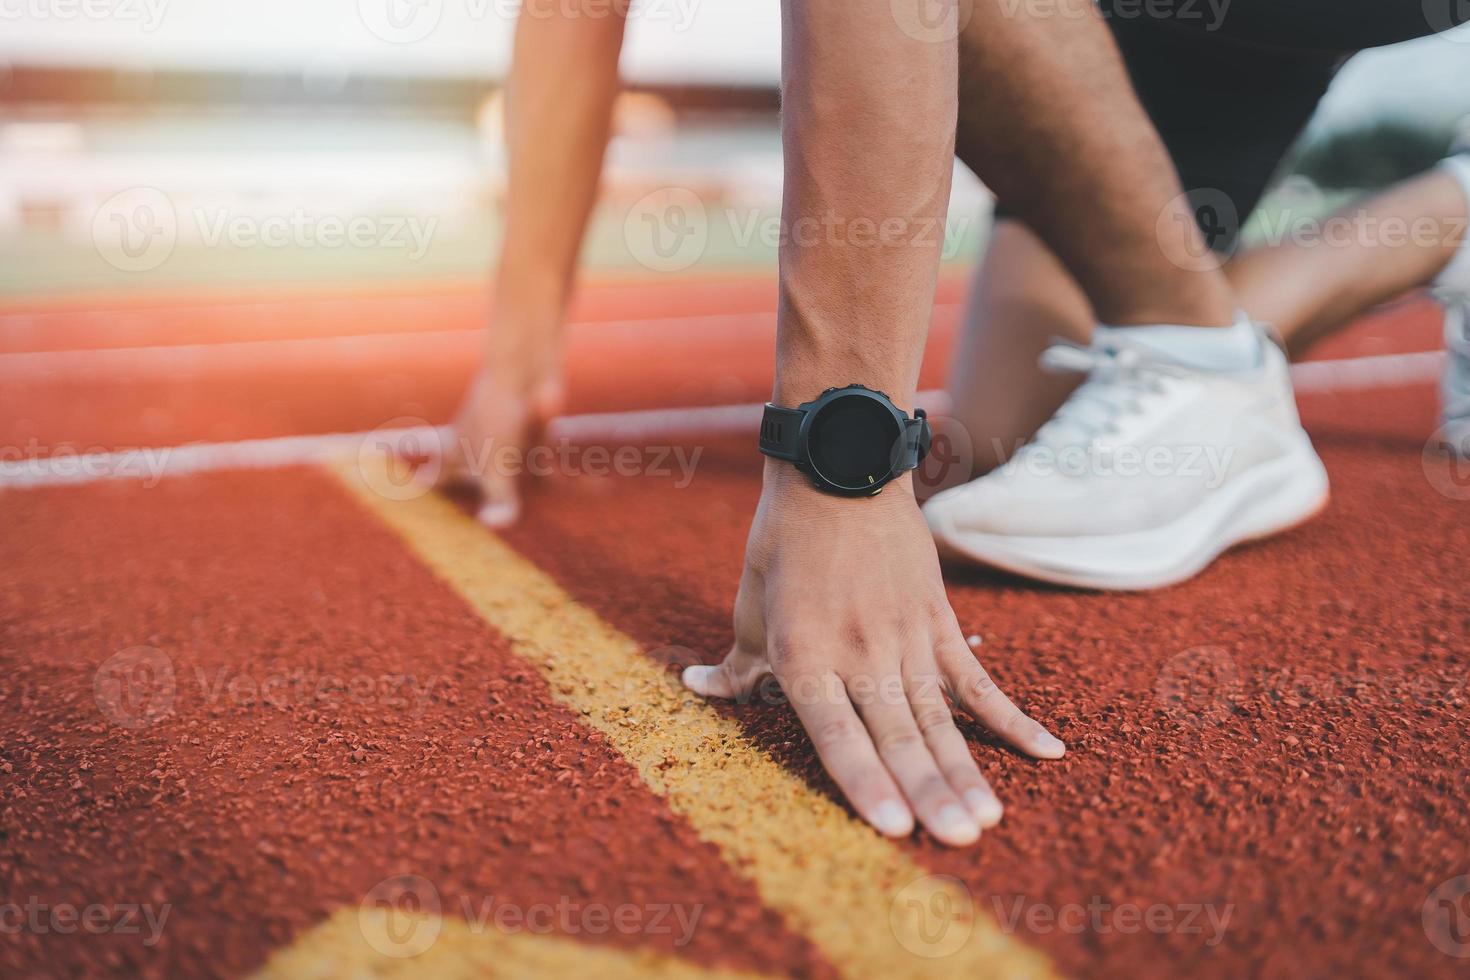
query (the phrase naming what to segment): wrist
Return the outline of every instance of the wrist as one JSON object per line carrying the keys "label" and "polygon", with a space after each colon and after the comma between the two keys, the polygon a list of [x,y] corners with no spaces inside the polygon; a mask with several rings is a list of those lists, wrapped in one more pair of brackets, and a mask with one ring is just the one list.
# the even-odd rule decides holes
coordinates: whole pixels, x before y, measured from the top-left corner
{"label": "wrist", "polygon": [[765,457],[763,470],[762,497],[776,503],[808,505],[855,513],[871,513],[870,507],[895,501],[914,501],[914,491],[911,471],[901,474],[885,485],[881,493],[866,497],[853,497],[825,492],[814,485],[812,480],[791,462]]}
{"label": "wrist", "polygon": [[561,352],[557,333],[550,329],[525,329],[513,326],[502,320],[490,332],[485,345],[481,373],[494,380],[496,384],[508,390],[529,391],[560,372]]}
{"label": "wrist", "polygon": [[[826,390],[856,384],[884,394],[907,415],[911,415],[914,407],[916,382],[886,366],[879,368],[850,360],[845,360],[791,368],[778,367],[772,391],[771,403],[784,408],[793,408],[816,399]],[[784,363],[794,359],[782,357]]]}

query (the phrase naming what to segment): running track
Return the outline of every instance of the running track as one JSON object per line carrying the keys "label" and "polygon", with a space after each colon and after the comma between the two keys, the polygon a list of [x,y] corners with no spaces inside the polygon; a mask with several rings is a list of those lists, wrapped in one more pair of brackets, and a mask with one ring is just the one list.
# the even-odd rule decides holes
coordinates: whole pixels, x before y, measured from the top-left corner
{"label": "running track", "polygon": [[[1464,971],[1453,929],[1470,921],[1453,883],[1470,872],[1465,645],[1470,609],[1463,583],[1468,486],[1423,449],[1434,420],[1432,311],[1416,300],[1372,318],[1323,348],[1302,372],[1302,408],[1335,481],[1328,513],[1293,534],[1235,551],[1194,582],[1156,595],[1107,596],[1046,589],[962,570],[948,578],[959,619],[1002,684],[1069,743],[1066,760],[1035,764],[972,732],[977,755],[1009,808],[1003,825],[968,852],[879,840],[837,803],[800,730],[779,703],[713,708],[679,691],[677,669],[722,652],[758,470],[744,436],[682,437],[703,455],[688,487],[663,474],[543,479],[520,526],[497,538],[467,520],[460,501],[412,494],[371,451],[307,465],[0,490],[0,930],[4,975],[453,975],[1448,976]],[[265,439],[445,422],[472,363],[484,298],[473,283],[400,289],[45,300],[0,310],[0,438],[10,467],[65,467],[69,454]],[[591,284],[578,303],[568,356],[576,414],[754,402],[768,385],[774,287],[768,280]],[[963,285],[945,280],[923,386],[940,385]],[[96,933],[48,917],[59,907],[98,908]],[[168,915],[157,928],[113,929],[127,907]]]}

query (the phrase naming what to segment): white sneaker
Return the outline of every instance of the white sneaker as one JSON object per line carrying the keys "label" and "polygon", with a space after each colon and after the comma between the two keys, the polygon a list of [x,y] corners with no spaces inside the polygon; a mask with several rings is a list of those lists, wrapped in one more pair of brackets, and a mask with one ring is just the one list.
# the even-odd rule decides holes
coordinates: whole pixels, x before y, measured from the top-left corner
{"label": "white sneaker", "polygon": [[1084,371],[1090,375],[1031,442],[998,470],[932,498],[923,508],[941,552],[1051,583],[1096,589],[1150,589],[1174,584],[1195,575],[1230,546],[1286,530],[1318,514],[1328,499],[1328,477],[1298,419],[1284,353],[1258,330],[1261,355],[1257,368],[1221,374],[1185,366],[1128,339],[1128,330],[1110,330],[1090,347],[1054,346],[1042,356],[1048,369]]}
{"label": "white sneaker", "polygon": [[[1444,331],[1447,360],[1441,386],[1441,426],[1439,434],[1442,444],[1462,456],[1470,458],[1470,240],[1466,240],[1435,281],[1432,291],[1445,307]],[[1445,160],[1440,166],[1459,179],[1470,198],[1470,153],[1460,153]]]}
{"label": "white sneaker", "polygon": [[1445,339],[1447,359],[1441,386],[1441,426],[1439,434],[1442,443],[1461,457],[1470,459],[1470,293],[1463,297],[1446,301],[1445,316]]}

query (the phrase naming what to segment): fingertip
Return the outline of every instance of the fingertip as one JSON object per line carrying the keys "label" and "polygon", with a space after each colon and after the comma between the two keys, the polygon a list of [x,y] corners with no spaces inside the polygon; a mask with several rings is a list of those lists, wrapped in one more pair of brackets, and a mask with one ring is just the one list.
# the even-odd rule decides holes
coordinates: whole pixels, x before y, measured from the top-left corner
{"label": "fingertip", "polygon": [[683,684],[689,689],[703,696],[711,696],[711,676],[715,668],[707,665],[691,665],[686,667],[681,676]]}
{"label": "fingertip", "polygon": [[509,527],[518,521],[520,513],[519,505],[516,501],[504,500],[493,500],[484,504],[477,513],[477,519],[481,524],[494,529]]}
{"label": "fingertip", "polygon": [[887,837],[900,838],[909,836],[914,830],[914,818],[909,808],[894,800],[886,800],[875,807],[868,819],[869,823],[882,834]]}
{"label": "fingertip", "polygon": [[1066,747],[1062,741],[1043,729],[1039,730],[1033,741],[1032,754],[1038,758],[1047,759],[1060,759],[1065,755]]}
{"label": "fingertip", "polygon": [[976,843],[981,835],[981,828],[976,820],[966,809],[954,803],[943,807],[928,825],[931,834],[942,843],[951,847],[964,847]]}
{"label": "fingertip", "polygon": [[964,794],[964,801],[979,824],[982,830],[992,828],[1000,824],[1004,811],[1003,806],[993,792],[986,789],[971,789]]}

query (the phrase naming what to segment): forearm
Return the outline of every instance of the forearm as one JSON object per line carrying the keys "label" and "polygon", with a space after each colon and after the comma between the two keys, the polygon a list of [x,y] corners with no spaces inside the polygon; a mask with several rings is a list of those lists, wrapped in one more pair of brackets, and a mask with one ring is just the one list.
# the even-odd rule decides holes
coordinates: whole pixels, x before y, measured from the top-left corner
{"label": "forearm", "polygon": [[594,205],[618,87],[617,68],[625,21],[615,9],[603,17],[565,16],[540,8],[535,15],[523,15],[518,23],[506,102],[508,185],[504,242],[496,273],[494,317],[490,334],[490,351],[502,362],[531,362],[555,347],[590,211]]}
{"label": "forearm", "polygon": [[799,404],[835,384],[859,383],[884,391],[905,410],[911,407],[931,311],[953,167],[957,59],[954,45],[915,40],[900,29],[887,3],[855,4],[848,0],[785,0],[783,7],[783,131],[785,174],[775,397],[780,404]]}

